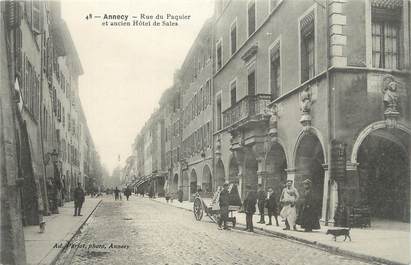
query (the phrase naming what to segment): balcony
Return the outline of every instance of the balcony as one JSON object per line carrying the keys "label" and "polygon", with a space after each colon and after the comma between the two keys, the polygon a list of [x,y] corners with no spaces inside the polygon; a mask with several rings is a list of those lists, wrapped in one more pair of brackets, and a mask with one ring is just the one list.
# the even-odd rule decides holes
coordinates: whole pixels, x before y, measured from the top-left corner
{"label": "balcony", "polygon": [[265,110],[272,99],[270,94],[258,94],[260,95],[247,96],[242,99],[233,106],[223,112],[223,128],[234,128],[246,126],[250,124],[264,120],[269,120]]}

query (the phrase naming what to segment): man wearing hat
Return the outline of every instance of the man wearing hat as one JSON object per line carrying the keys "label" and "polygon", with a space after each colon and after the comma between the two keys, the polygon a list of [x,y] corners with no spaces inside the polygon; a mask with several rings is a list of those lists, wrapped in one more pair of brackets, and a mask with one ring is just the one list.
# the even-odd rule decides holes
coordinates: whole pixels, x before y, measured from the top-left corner
{"label": "man wearing hat", "polygon": [[222,230],[221,225],[224,224],[223,229],[225,230],[229,230],[227,224],[229,209],[229,195],[228,188],[229,184],[224,182],[223,189],[220,193],[219,198],[220,214],[220,218],[218,224],[218,228]]}
{"label": "man wearing hat", "polygon": [[295,204],[299,197],[299,196],[298,192],[296,188],[292,186],[293,181],[291,180],[287,180],[286,185],[286,186],[283,190],[280,199],[281,204],[282,203],[283,207],[280,213],[280,215],[284,220],[285,218],[286,228],[282,229],[284,230],[290,230],[290,227],[294,228],[292,229],[297,231],[296,226],[296,218],[297,216]]}
{"label": "man wearing hat", "polygon": [[305,179],[307,180],[303,181],[304,189],[303,203],[301,209],[301,213],[297,219],[297,223],[303,228],[305,232],[310,232],[314,229],[320,229],[320,225],[319,221],[320,215],[318,204],[316,200],[312,191],[312,181],[309,179]]}
{"label": "man wearing hat", "polygon": [[82,216],[81,213],[82,204],[83,204],[85,199],[85,195],[80,183],[79,181],[78,185],[74,191],[74,208],[75,206],[74,216]]}
{"label": "man wearing hat", "polygon": [[253,214],[255,213],[256,209],[257,197],[257,193],[253,190],[251,185],[247,184],[249,185],[246,185],[246,190],[247,188],[248,192],[245,199],[243,204],[244,208],[244,212],[246,213],[246,229],[244,230],[248,231],[253,232]]}
{"label": "man wearing hat", "polygon": [[258,184],[258,190],[257,195],[258,203],[258,207],[260,215],[260,220],[258,223],[264,224],[265,222],[264,213],[265,203],[267,195],[266,192],[265,192],[262,184]]}

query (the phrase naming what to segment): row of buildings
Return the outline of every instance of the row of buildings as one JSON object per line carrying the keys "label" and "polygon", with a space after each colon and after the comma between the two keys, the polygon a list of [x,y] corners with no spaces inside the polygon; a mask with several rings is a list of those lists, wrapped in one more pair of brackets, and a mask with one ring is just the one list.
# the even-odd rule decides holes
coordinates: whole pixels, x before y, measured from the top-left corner
{"label": "row of buildings", "polygon": [[9,0],[0,2],[0,136],[1,208],[1,264],[26,264],[24,248],[23,226],[38,225],[42,220],[42,216],[58,213],[58,208],[66,201],[72,200],[74,190],[78,182],[82,183],[83,188],[90,191],[98,186],[101,180],[101,166],[79,98],[79,78],[84,72],[68,28],[61,16],[61,7],[59,1],[40,1],[36,0],[20,1]]}
{"label": "row of buildings", "polygon": [[296,188],[302,191],[302,182],[308,178],[312,181],[322,222],[331,225],[361,222],[363,216],[399,221],[410,222],[410,158],[411,114],[410,51],[411,3],[407,0],[230,0],[216,0],[214,15],[204,23],[182,65],[175,75],[173,86],[165,91],[159,103],[159,107],[148,120],[133,144],[133,157],[128,165],[128,183],[138,188],[153,189],[155,193],[183,191],[184,200],[190,200],[196,191],[212,192],[226,181],[237,183],[241,199],[246,195],[248,183],[255,190],[260,183],[266,188],[272,186],[278,195],[287,179],[293,180]]}

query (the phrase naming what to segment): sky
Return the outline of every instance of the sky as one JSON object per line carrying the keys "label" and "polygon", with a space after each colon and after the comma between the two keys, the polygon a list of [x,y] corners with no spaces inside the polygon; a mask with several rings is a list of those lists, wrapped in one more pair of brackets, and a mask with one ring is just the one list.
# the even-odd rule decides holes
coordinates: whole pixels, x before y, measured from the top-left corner
{"label": "sky", "polygon": [[[117,0],[104,1],[62,1],[62,16],[69,28],[83,67],[84,73],[79,80],[79,94],[93,139],[103,164],[111,172],[117,165],[124,165],[124,161],[131,153],[131,147],[137,134],[158,104],[161,94],[172,85],[174,72],[180,67],[196,36],[204,23],[212,14],[214,5],[212,0]],[[158,14],[163,15],[165,19],[167,14],[176,15],[190,15],[190,19],[177,21],[178,26],[162,26],[154,27],[151,20],[151,26],[103,26],[102,21],[104,14],[111,15],[128,15],[127,21],[140,20],[141,14],[156,16]],[[85,19],[90,13],[94,18]]]}

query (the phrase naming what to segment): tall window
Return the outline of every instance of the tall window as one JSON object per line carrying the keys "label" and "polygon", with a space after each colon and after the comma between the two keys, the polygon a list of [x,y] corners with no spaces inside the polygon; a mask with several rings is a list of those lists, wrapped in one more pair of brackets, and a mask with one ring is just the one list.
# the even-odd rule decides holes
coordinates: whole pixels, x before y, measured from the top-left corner
{"label": "tall window", "polygon": [[237,50],[237,28],[236,21],[234,21],[231,26],[230,33],[230,37],[231,51],[231,55],[233,55]]}
{"label": "tall window", "polygon": [[314,13],[312,12],[302,19],[300,23],[301,33],[300,31],[301,41],[301,83],[315,76],[315,43],[314,20]]}
{"label": "tall window", "polygon": [[216,45],[216,69],[219,70],[222,66],[222,45],[221,40],[219,40]]}
{"label": "tall window", "polygon": [[252,96],[255,95],[256,90],[256,86],[255,69],[253,68],[249,70],[248,74],[247,85],[248,91],[248,95]]}
{"label": "tall window", "polygon": [[222,112],[221,99],[221,95],[218,95],[216,101],[216,118],[217,130],[221,130],[222,128]]}
{"label": "tall window", "polygon": [[270,83],[272,99],[276,99],[280,94],[281,87],[281,83],[280,52],[280,45],[278,42],[270,51]]}
{"label": "tall window", "polygon": [[401,8],[389,9],[373,7],[372,10],[372,61],[373,67],[379,68],[398,69],[400,68],[400,28]]}
{"label": "tall window", "polygon": [[234,79],[234,81],[230,83],[230,92],[231,106],[234,106],[235,105],[237,100],[236,93],[236,82]]}
{"label": "tall window", "polygon": [[256,26],[256,15],[255,0],[251,0],[248,4],[248,36],[249,36],[255,32]]}
{"label": "tall window", "polygon": [[254,96],[256,93],[256,81],[255,68],[251,68],[250,70],[249,68],[247,83],[249,99],[249,108],[248,110],[250,115],[254,115],[255,113],[255,100]]}

